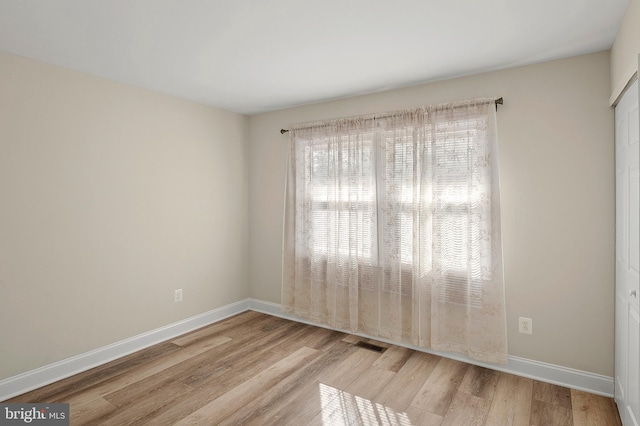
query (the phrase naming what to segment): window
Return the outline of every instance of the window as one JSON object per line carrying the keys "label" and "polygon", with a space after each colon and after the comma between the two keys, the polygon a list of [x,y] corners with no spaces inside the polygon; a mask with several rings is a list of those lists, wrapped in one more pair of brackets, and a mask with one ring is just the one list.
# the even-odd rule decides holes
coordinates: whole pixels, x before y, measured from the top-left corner
{"label": "window", "polygon": [[[364,266],[396,265],[382,276],[383,290],[411,295],[413,288],[415,241],[417,221],[416,208],[425,209],[422,226],[433,228],[426,235],[433,235],[433,243],[438,244],[438,273],[445,277],[444,297],[453,302],[479,304],[482,296],[482,285],[480,277],[480,245],[469,247],[467,243],[470,239],[479,239],[481,223],[473,218],[473,208],[486,197],[485,188],[468,180],[472,150],[477,155],[477,128],[484,127],[475,119],[420,127],[406,126],[390,130],[378,129],[357,135],[342,135],[336,138],[326,137],[304,142],[304,180],[310,186],[305,193],[308,199],[313,258],[341,263],[348,260]],[[420,252],[420,274],[433,273],[433,248]],[[414,139],[416,132],[424,132],[427,144],[415,144]],[[372,288],[373,282],[366,280],[358,283],[362,288]],[[375,235],[382,235],[387,241],[378,241]],[[421,173],[431,174],[427,179],[422,179]]]}
{"label": "window", "polygon": [[[359,261],[365,264],[376,264],[375,240],[376,218],[371,213],[376,207],[376,188],[374,166],[373,134],[366,134],[358,144],[357,150],[345,137],[338,149],[329,149],[329,140],[310,143],[304,148],[305,180],[309,184],[308,193],[314,254],[321,257],[344,256],[354,254]],[[337,179],[338,175],[345,179]]]}
{"label": "window", "polygon": [[457,351],[487,362],[506,362],[506,326],[504,322],[504,288],[502,268],[496,157],[491,155],[496,146],[494,105],[491,99],[436,107],[424,107],[376,116],[349,118],[298,126],[291,130],[291,147],[287,177],[283,266],[282,308],[285,312],[336,328],[362,332],[438,350]]}

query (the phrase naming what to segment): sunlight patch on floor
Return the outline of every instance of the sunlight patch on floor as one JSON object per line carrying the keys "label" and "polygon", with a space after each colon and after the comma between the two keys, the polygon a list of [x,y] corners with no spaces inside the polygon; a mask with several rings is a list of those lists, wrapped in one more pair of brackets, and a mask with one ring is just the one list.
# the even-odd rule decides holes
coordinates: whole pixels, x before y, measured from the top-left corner
{"label": "sunlight patch on floor", "polygon": [[341,426],[347,426],[353,423],[367,425],[402,426],[412,426],[409,416],[405,413],[399,413],[383,405],[357,396],[333,387],[320,383],[319,388],[321,400],[322,412],[322,425]]}

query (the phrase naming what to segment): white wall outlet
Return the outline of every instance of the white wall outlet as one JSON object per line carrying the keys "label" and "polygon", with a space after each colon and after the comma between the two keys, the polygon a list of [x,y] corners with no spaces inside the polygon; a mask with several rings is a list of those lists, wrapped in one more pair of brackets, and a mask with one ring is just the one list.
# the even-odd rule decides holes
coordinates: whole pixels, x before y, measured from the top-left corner
{"label": "white wall outlet", "polygon": [[519,333],[525,334],[532,335],[532,320],[531,318],[519,317]]}
{"label": "white wall outlet", "polygon": [[183,301],[183,290],[181,289],[177,289],[175,290],[174,291],[174,302],[178,303]]}

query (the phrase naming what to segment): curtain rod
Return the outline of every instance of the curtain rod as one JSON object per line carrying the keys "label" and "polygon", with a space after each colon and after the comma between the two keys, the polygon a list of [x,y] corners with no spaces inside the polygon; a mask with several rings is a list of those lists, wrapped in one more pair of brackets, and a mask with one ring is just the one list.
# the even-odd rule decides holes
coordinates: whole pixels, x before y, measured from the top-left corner
{"label": "curtain rod", "polygon": [[[502,97],[495,99],[495,103],[496,109],[497,110],[498,105],[503,105],[503,97]],[[287,129],[281,129],[280,132],[282,134],[288,133],[290,131]]]}

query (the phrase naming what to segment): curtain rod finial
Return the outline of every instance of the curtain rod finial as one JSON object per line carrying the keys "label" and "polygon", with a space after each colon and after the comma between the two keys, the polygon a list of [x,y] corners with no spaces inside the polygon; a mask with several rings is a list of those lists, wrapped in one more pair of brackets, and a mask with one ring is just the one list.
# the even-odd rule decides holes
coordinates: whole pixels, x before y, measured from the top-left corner
{"label": "curtain rod finial", "polygon": [[281,134],[285,134],[285,133],[289,132],[289,130],[283,129],[281,129],[280,132]]}

